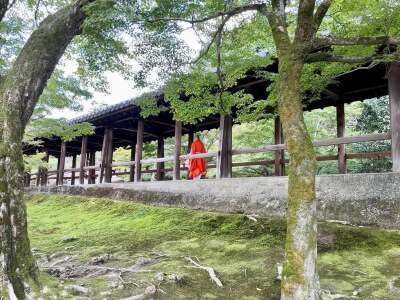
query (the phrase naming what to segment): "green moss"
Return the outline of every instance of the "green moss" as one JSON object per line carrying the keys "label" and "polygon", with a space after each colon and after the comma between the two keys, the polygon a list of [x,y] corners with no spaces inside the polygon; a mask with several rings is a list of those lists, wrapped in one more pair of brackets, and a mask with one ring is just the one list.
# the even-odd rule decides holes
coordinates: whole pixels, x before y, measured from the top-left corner
{"label": "green moss", "polygon": [[[242,215],[228,215],[169,208],[151,207],[138,204],[99,199],[57,195],[36,195],[27,202],[28,210],[30,235],[32,246],[48,253],[63,253],[70,255],[78,255],[82,261],[87,261],[96,256],[107,253],[126,258],[126,261],[118,261],[114,264],[130,264],[141,256],[147,256],[153,251],[167,254],[168,258],[149,268],[150,272],[138,274],[132,280],[141,287],[131,286],[125,290],[113,289],[109,299],[119,299],[140,293],[153,280],[155,274],[159,272],[182,274],[188,281],[182,285],[162,283],[161,288],[168,294],[159,296],[160,299],[266,299],[279,299],[280,289],[280,282],[276,280],[276,264],[283,261],[286,225],[284,220],[260,218],[255,223]],[[319,229],[322,234],[333,236],[332,243],[319,244],[319,272],[323,289],[328,289],[335,293],[343,293],[349,296],[355,290],[362,288],[360,299],[374,300],[382,299],[399,300],[399,295],[389,295],[387,288],[389,280],[397,276],[400,268],[400,232],[395,230],[382,230],[370,228],[361,228],[321,223]],[[186,267],[189,263],[182,257],[189,256],[197,257],[202,264],[214,267],[225,285],[221,290],[213,284],[204,271]],[[54,294],[66,293],[65,287],[70,282],[65,282],[61,287],[58,280],[46,275],[41,283],[50,288]],[[85,281],[85,285],[101,292],[111,290],[106,281],[98,278]],[[61,240],[66,236],[79,237],[77,241],[66,243]],[[92,299],[99,299],[98,294],[92,294]],[[68,252],[65,246],[72,247]]]}

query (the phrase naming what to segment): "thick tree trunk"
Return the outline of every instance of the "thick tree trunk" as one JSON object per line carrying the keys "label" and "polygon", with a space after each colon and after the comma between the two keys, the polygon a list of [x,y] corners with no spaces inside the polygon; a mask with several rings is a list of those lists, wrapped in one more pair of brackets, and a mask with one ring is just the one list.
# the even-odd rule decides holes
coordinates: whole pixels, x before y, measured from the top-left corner
{"label": "thick tree trunk", "polygon": [[288,152],[290,156],[287,225],[286,252],[282,279],[281,300],[300,300],[305,299],[310,300],[319,299],[319,283],[316,266],[317,252],[317,230],[315,184],[315,177],[316,161],[315,154],[311,139],[305,126],[299,86],[303,65],[298,59],[281,55],[279,63],[279,91],[280,95],[278,103],[279,111],[283,126],[285,141],[288,147]]}
{"label": "thick tree trunk", "polygon": [[82,0],[64,8],[52,15],[46,18],[32,34],[18,56],[10,71],[1,83],[0,94],[0,299],[25,299],[25,289],[31,287],[31,283],[37,280],[37,268],[31,252],[27,231],[26,209],[23,200],[23,179],[24,169],[22,153],[22,139],[26,125],[29,120],[40,95],[60,58],[73,37],[80,33],[85,16],[81,8],[91,0]]}
{"label": "thick tree trunk", "polygon": [[23,201],[23,179],[24,169],[22,153],[22,127],[18,117],[8,115],[2,127],[2,141],[0,151],[0,254],[1,252],[0,261],[0,299],[24,299],[25,295],[24,286],[31,286],[32,280],[37,281],[37,268],[34,260],[31,254],[27,230],[26,211],[25,205]]}

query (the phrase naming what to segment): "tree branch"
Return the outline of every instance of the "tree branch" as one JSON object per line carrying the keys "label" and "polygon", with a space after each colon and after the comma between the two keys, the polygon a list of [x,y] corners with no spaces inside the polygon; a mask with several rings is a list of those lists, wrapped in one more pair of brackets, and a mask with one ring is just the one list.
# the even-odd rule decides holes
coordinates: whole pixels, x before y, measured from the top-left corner
{"label": "tree branch", "polygon": [[362,56],[344,56],[336,55],[332,53],[328,52],[321,52],[319,53],[312,53],[306,56],[305,59],[305,63],[327,62],[331,62],[350,63],[350,64],[363,63],[371,62],[377,57],[373,56],[364,57]]}
{"label": "tree branch", "polygon": [[0,0],[0,22],[1,22],[9,8],[9,0]]}
{"label": "tree branch", "polygon": [[299,3],[297,19],[297,25],[295,35],[295,40],[297,45],[302,45],[304,42],[308,41],[312,38],[314,26],[314,21],[313,17],[314,17],[315,0],[300,0]]}
{"label": "tree branch", "polygon": [[169,21],[179,21],[188,23],[193,24],[203,23],[213,19],[215,19],[219,17],[226,17],[226,16],[230,17],[249,11],[259,11],[265,7],[265,3],[255,3],[257,4],[252,4],[235,7],[229,10],[217,12],[218,13],[213,14],[197,19],[193,16],[192,19],[183,18],[179,17],[157,18],[153,20],[149,20],[150,22]]}
{"label": "tree branch", "polygon": [[318,31],[323,20],[332,3],[332,0],[323,0],[319,5],[317,8],[313,18],[314,20],[314,34]]}
{"label": "tree branch", "polygon": [[12,108],[20,117],[23,124],[26,125],[30,118],[36,104],[54,69],[66,48],[74,37],[81,33],[85,15],[82,8],[87,4],[95,0],[80,0],[62,9],[44,19],[39,26],[31,35],[15,61],[3,84],[3,92],[2,97],[5,105]]}
{"label": "tree branch", "polygon": [[212,36],[212,38],[208,45],[193,62],[194,63],[196,63],[203,57],[208,53],[212,45],[217,39],[222,32],[226,23],[233,15],[229,15],[223,19],[221,23],[218,27],[217,29]]}
{"label": "tree branch", "polygon": [[362,37],[344,38],[329,36],[325,37],[317,37],[314,39],[312,44],[314,49],[317,49],[325,47],[334,46],[344,46],[365,45],[397,45],[400,43],[400,39],[383,36],[377,37]]}

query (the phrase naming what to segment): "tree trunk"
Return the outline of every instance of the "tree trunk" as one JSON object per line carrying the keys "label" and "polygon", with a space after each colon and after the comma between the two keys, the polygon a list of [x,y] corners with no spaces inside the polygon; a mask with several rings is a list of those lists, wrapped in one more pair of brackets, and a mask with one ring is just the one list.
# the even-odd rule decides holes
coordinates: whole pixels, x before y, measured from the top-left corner
{"label": "tree trunk", "polygon": [[16,118],[8,115],[2,127],[2,141],[0,149],[0,254],[1,252],[0,261],[0,299],[24,299],[25,295],[24,286],[31,286],[32,281],[37,282],[37,268],[35,262],[31,253],[27,230],[26,209],[23,199],[23,179],[24,169],[22,151],[22,129],[21,122]]}
{"label": "tree trunk", "polygon": [[300,300],[305,299],[310,300],[319,299],[319,283],[316,266],[317,252],[317,230],[315,184],[316,157],[312,143],[304,122],[302,104],[300,94],[300,82],[303,66],[302,62],[293,55],[281,56],[279,62],[279,95],[278,106],[284,132],[285,141],[288,147],[288,152],[290,156],[289,173],[286,250],[282,281],[281,300]]}
{"label": "tree trunk", "polygon": [[31,283],[37,282],[37,267],[31,253],[27,229],[26,209],[23,200],[23,182],[24,166],[22,152],[22,139],[26,125],[43,90],[57,63],[74,36],[80,34],[85,16],[81,8],[92,0],[80,0],[72,5],[67,6],[54,14],[47,17],[32,34],[19,54],[10,71],[1,82],[0,93],[0,299],[25,299],[25,289],[31,287]]}

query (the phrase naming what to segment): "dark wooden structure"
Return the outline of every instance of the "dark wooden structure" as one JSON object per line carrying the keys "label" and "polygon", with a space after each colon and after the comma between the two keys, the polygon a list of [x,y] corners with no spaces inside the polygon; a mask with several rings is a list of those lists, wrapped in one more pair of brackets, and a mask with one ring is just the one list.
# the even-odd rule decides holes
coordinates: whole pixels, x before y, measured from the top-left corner
{"label": "dark wooden structure", "polygon": [[[143,172],[153,172],[157,180],[164,180],[167,172],[171,172],[174,180],[181,179],[182,162],[190,157],[214,157],[217,165],[208,165],[217,169],[217,178],[228,178],[232,176],[232,167],[256,165],[275,165],[275,176],[285,175],[285,148],[281,123],[278,116],[275,120],[275,145],[267,145],[254,149],[249,148],[235,149],[232,144],[232,133],[233,117],[228,115],[212,115],[197,124],[184,124],[174,119],[170,111],[163,111],[157,116],[151,116],[145,119],[140,116],[140,109],[132,99],[72,120],[71,123],[90,122],[95,126],[95,133],[67,143],[56,137],[44,140],[42,148],[26,148],[24,152],[28,154],[46,149],[47,155],[58,157],[58,167],[56,171],[41,170],[36,176],[31,176],[29,181],[36,180],[38,185],[47,184],[50,173],[57,176],[57,185],[63,185],[66,179],[71,179],[71,184],[75,184],[75,171],[79,176],[79,183],[84,185],[86,178],[89,185],[98,182],[111,182],[114,171],[114,167],[128,167],[130,181],[141,182]],[[338,155],[319,157],[318,160],[338,160],[339,173],[346,173],[346,160],[357,158],[391,156],[393,161],[393,171],[400,172],[400,62],[389,65],[381,63],[370,67],[358,68],[336,77],[333,83],[329,84],[321,94],[318,100],[304,103],[304,109],[308,111],[333,106],[337,108],[337,138],[314,142],[316,147],[334,145],[338,147]],[[390,94],[390,105],[392,129],[390,133],[377,134],[355,137],[345,137],[345,104],[383,96]],[[182,152],[182,135],[188,135],[188,147],[189,149],[195,132],[220,128],[219,144],[218,151],[205,154],[188,155]],[[258,79],[255,72],[248,72],[247,76],[239,81],[231,92],[242,90],[253,95],[255,99],[266,99],[269,80]],[[392,140],[392,152],[355,153],[346,154],[345,144],[380,140]],[[232,157],[240,154],[259,153],[272,150],[275,154],[275,160],[233,163]],[[113,162],[113,151],[119,147],[126,147],[131,149],[130,161],[122,162]],[[157,140],[157,158],[143,159],[143,143]],[[175,137],[175,149],[172,157],[164,157],[164,138]],[[72,168],[65,168],[65,156],[75,157]],[[162,94],[155,95],[158,102],[166,105]],[[144,170],[143,165],[156,165],[156,169]],[[95,153],[101,151],[101,160],[96,163]],[[268,71],[277,71],[277,64],[267,67]],[[172,169],[165,169],[165,162],[172,162]],[[76,155],[80,156],[79,168],[76,168]],[[272,114],[275,108],[271,107],[266,110]],[[67,178],[67,173],[72,175]]]}

